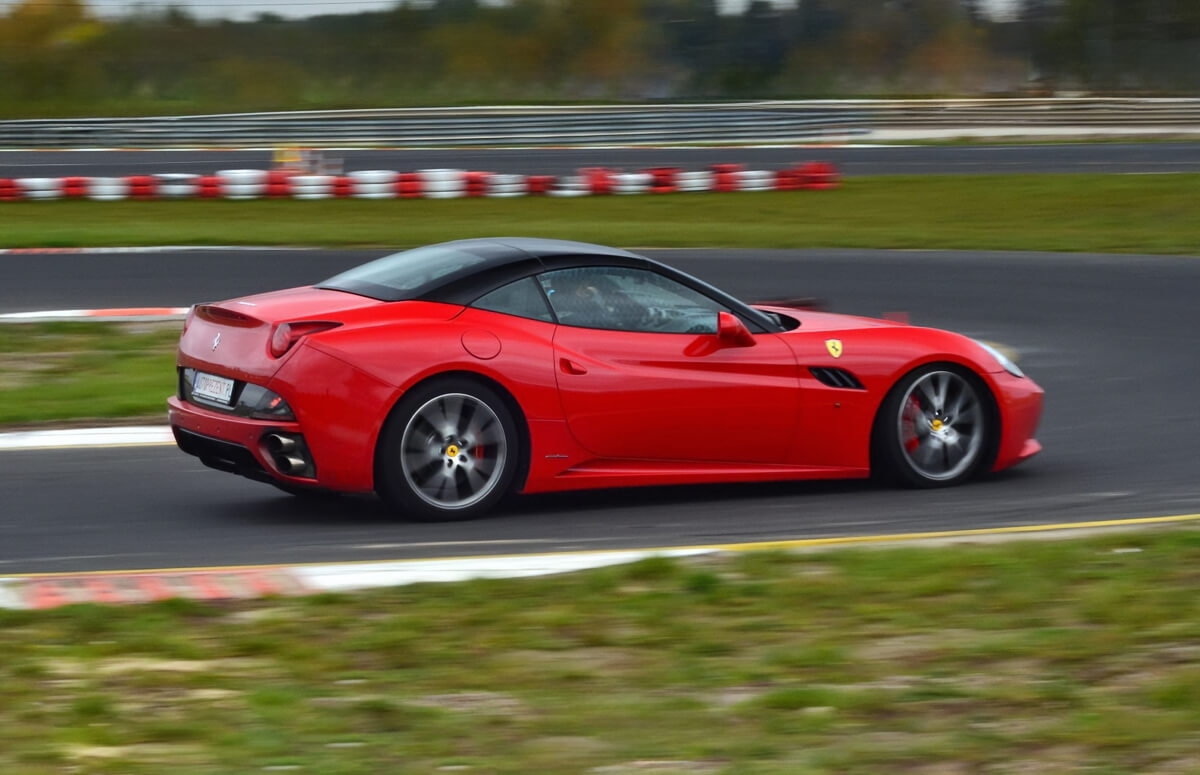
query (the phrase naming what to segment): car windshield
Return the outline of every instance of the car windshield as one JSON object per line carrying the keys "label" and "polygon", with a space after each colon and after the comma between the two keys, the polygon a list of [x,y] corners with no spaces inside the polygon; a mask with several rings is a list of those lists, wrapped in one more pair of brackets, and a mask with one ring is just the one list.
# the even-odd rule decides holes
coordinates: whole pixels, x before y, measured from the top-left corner
{"label": "car windshield", "polygon": [[392,254],[345,271],[317,285],[319,288],[345,291],[386,301],[392,301],[417,298],[427,291],[463,274],[469,273],[490,260],[487,249],[466,249],[462,246],[433,245]]}

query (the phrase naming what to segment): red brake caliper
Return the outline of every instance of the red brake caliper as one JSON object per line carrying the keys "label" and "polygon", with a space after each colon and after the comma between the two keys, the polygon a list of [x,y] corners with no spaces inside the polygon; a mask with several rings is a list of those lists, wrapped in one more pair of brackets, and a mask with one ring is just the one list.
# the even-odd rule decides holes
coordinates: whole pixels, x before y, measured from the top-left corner
{"label": "red brake caliper", "polygon": [[916,429],[916,425],[922,413],[919,401],[911,395],[906,404],[901,427],[902,443],[906,452],[912,453],[919,447],[920,443]]}

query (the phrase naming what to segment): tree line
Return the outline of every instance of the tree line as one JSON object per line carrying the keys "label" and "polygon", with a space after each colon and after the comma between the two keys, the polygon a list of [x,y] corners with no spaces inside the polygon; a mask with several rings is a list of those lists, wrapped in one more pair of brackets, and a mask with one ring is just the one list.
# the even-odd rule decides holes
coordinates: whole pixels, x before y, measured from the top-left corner
{"label": "tree line", "polygon": [[506,103],[999,95],[1074,91],[1135,94],[1189,94],[1200,90],[1200,3],[1195,0],[1020,0],[1014,12],[997,19],[983,0],[802,0],[787,6],[756,0],[738,14],[722,14],[716,0],[401,0],[388,10],[288,19],[266,13],[248,21],[201,20],[180,6],[135,6],[119,17],[99,17],[81,0],[22,0],[0,16],[0,116],[11,118],[100,115],[154,115],[272,110]]}

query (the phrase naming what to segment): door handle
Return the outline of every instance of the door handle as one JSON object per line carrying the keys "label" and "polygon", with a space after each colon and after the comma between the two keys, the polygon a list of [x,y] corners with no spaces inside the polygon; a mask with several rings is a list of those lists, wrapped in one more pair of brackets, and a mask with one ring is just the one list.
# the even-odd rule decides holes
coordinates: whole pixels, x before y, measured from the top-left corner
{"label": "door handle", "polygon": [[569,375],[583,375],[587,373],[587,369],[572,361],[566,358],[560,358],[559,366],[562,372]]}

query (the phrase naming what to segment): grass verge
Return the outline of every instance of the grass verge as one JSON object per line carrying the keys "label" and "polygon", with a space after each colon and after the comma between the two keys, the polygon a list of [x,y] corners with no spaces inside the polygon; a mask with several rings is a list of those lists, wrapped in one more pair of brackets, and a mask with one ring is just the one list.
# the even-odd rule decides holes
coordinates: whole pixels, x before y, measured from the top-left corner
{"label": "grass verge", "polygon": [[420,585],[354,594],[216,604],[176,601],[139,607],[75,607],[46,612],[0,612],[1,676],[7,700],[0,707],[0,771],[23,773],[206,773],[288,771],[348,775],[360,773],[716,773],[801,775],[807,773],[1180,773],[1200,771],[1200,529],[1184,527],[1062,541],[1039,541],[944,548],[900,547],[810,553],[751,553],[678,562],[663,559],[552,578]]}
{"label": "grass verge", "polygon": [[77,201],[0,203],[0,247],[86,247],[176,244],[227,245],[409,246],[462,237],[520,233],[533,236],[571,238],[630,247],[719,246],[772,248],[825,247],[1034,250],[1200,254],[1200,175],[1040,175],[925,176],[850,178],[839,191],[688,194],[626,197],[412,200],[129,201],[108,203]]}
{"label": "grass verge", "polygon": [[0,427],[52,421],[107,420],[126,418],[151,418],[157,422],[165,422],[166,398],[175,391],[175,354],[181,323],[38,323],[0,325],[0,418]]}

